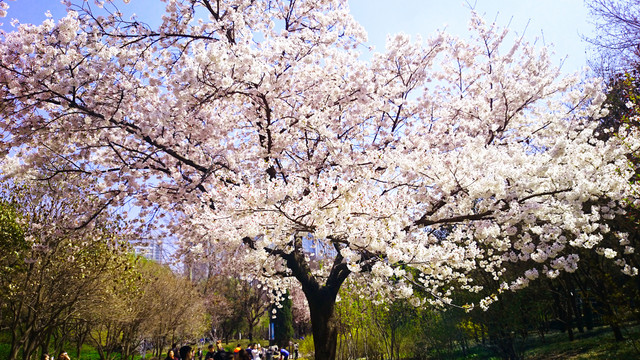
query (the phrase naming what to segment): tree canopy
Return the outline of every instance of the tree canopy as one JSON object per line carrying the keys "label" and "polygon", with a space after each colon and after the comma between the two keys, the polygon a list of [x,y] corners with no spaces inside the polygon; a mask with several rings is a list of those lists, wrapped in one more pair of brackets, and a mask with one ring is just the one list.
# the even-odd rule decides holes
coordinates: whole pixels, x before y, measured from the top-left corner
{"label": "tree canopy", "polygon": [[[358,50],[367,35],[349,14],[345,0],[310,1],[168,0],[161,24],[155,29],[136,18],[127,18],[108,0],[100,10],[86,2],[70,5],[67,17],[37,25],[20,25],[15,32],[1,34],[0,63],[2,146],[12,152],[3,172],[16,174],[35,167],[43,170],[47,179],[75,174],[75,181],[91,183],[101,203],[86,209],[86,222],[98,211],[132,200],[145,212],[160,208],[182,217],[174,233],[195,251],[213,245],[235,255],[238,271],[275,289],[294,277],[301,285],[309,304],[317,358],[328,359],[335,357],[336,330],[331,321],[337,292],[347,277],[359,277],[368,289],[388,297],[410,298],[413,303],[447,304],[452,287],[479,291],[468,274],[480,269],[501,283],[501,290],[521,288],[540,275],[555,277],[562,271],[574,272],[580,259],[574,249],[595,249],[629,275],[638,273],[619,252],[598,245],[610,229],[605,221],[623,214],[634,188],[627,156],[639,147],[635,132],[603,141],[594,136],[604,97],[600,82],[574,76],[562,77],[545,52],[472,13],[470,40],[439,33],[427,39],[391,35],[385,50],[363,61]],[[506,265],[517,262],[526,264],[520,275],[505,274]],[[323,262],[309,258],[310,249],[325,253]],[[485,308],[496,297],[488,296],[479,303]],[[412,296],[417,286],[427,298]]]}

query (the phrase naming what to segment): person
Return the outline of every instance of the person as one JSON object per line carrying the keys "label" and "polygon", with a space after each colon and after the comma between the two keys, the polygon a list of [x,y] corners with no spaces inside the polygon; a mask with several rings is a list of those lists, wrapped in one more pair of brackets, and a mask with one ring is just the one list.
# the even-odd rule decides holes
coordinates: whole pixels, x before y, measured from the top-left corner
{"label": "person", "polygon": [[233,358],[234,360],[238,360],[239,358],[239,354],[240,350],[243,350],[241,345],[239,342],[233,352]]}
{"label": "person", "polygon": [[165,360],[177,360],[175,353],[173,349],[170,349],[167,353],[167,358],[166,356]]}
{"label": "person", "polygon": [[50,360],[50,357],[48,353],[43,353],[41,358],[43,359],[41,360]]}
{"label": "person", "polygon": [[208,350],[205,356],[205,360],[210,360],[214,359],[215,352],[214,351],[214,346],[213,344],[209,344],[208,346]]}
{"label": "person", "polygon": [[171,348],[173,350],[175,358],[178,360],[180,360],[179,350],[176,343],[174,343]]}
{"label": "person", "polygon": [[58,356],[58,359],[61,360],[70,360],[70,358],[66,351],[62,351]]}
{"label": "person", "polygon": [[266,349],[265,354],[265,360],[272,360],[273,358],[273,348],[270,346]]}
{"label": "person", "polygon": [[248,352],[244,349],[240,349],[238,353],[238,360],[251,360],[251,358]]}
{"label": "person", "polygon": [[216,353],[215,351],[214,355],[213,360],[225,360],[230,359],[233,357],[226,351],[225,351],[221,344],[217,347]]}
{"label": "person", "polygon": [[286,360],[290,359],[289,358],[289,353],[285,348],[281,348],[280,351],[281,359]]}
{"label": "person", "polygon": [[299,356],[299,346],[297,342],[295,343],[294,344],[294,359],[296,359],[297,360]]}
{"label": "person", "polygon": [[186,345],[182,347],[181,347],[179,352],[180,354],[180,359],[183,360],[193,360],[194,356],[194,352],[192,348],[190,346]]}
{"label": "person", "polygon": [[260,360],[261,350],[260,352],[259,346],[261,346],[257,343],[253,344],[250,354],[252,360]]}
{"label": "person", "polygon": [[[222,340],[217,340],[215,345],[216,349],[213,358],[213,360],[224,360],[231,359],[233,356],[225,350],[222,344]],[[208,347],[211,349],[212,347],[213,346]],[[207,360],[209,359],[204,359]]]}
{"label": "person", "polygon": [[231,359],[234,357],[224,350],[217,350],[215,354],[213,359],[216,360],[226,360]]}

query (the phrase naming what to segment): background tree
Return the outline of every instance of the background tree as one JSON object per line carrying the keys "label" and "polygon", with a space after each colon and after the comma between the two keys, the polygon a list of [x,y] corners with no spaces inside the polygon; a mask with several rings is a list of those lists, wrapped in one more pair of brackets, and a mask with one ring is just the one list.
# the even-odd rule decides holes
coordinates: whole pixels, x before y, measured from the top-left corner
{"label": "background tree", "polygon": [[589,9],[596,27],[596,36],[588,39],[596,48],[596,58],[589,63],[598,73],[608,78],[633,69],[638,62],[640,54],[640,12],[640,1],[634,0],[588,0],[584,2]]}
{"label": "background tree", "polygon": [[271,321],[274,325],[274,340],[275,344],[282,348],[289,347],[289,344],[292,339],[294,334],[293,327],[292,300],[287,296],[272,307],[272,317]]}
{"label": "background tree", "polygon": [[379,358],[398,359],[408,356],[410,346],[417,338],[412,336],[421,325],[413,320],[418,317],[419,311],[412,305],[408,304],[405,299],[392,302],[386,302],[379,298],[372,298],[362,295],[362,285],[350,283],[348,287],[343,288],[340,295],[341,299],[337,306],[337,314],[339,334],[338,359],[365,358]]}
{"label": "background tree", "polygon": [[231,281],[225,276],[217,276],[209,278],[208,283],[213,284],[208,286],[205,296],[206,308],[211,320],[211,338],[222,339],[229,343],[233,334],[238,330],[238,325],[241,324],[241,314],[236,311],[237,309],[234,302],[234,298],[230,296],[233,287],[229,286]]}
{"label": "background tree", "polygon": [[305,295],[299,287],[294,286],[290,289],[290,293],[292,302],[292,312],[293,316],[294,330],[295,338],[303,337],[310,333],[311,329],[310,324],[310,317],[309,308]]}
{"label": "background tree", "polygon": [[154,355],[158,357],[173,343],[201,338],[206,333],[210,323],[210,317],[206,310],[206,299],[199,292],[196,286],[180,275],[175,273],[166,265],[158,264],[152,261],[143,261],[139,269],[144,286],[142,296],[136,300],[140,303],[139,318],[144,321],[141,331],[142,338],[153,341],[154,347]]}
{"label": "background tree", "polygon": [[72,197],[65,183],[53,182],[39,186],[28,182],[17,184],[8,182],[3,184],[2,194],[3,208],[3,232],[8,238],[1,243],[3,264],[0,281],[4,325],[11,331],[11,346],[9,359],[17,359],[21,352],[23,359],[30,359],[39,346],[46,350],[52,337],[58,337],[56,351],[69,332],[65,327],[71,324],[71,320],[100,301],[102,286],[117,282],[126,277],[125,267],[127,263],[122,256],[122,245],[118,228],[114,223],[102,222],[97,218],[91,227],[73,228],[77,221],[74,216],[83,202],[80,197]]}
{"label": "background tree", "polygon": [[240,311],[243,315],[247,326],[247,337],[251,343],[253,342],[254,332],[261,319],[267,312],[271,306],[271,305],[268,295],[268,290],[256,282],[239,281],[238,286],[240,298],[240,303],[241,307]]}
{"label": "background tree", "polygon": [[[120,282],[108,288],[101,288],[103,291],[101,300],[83,314],[90,324],[90,330],[88,336],[91,345],[95,347],[101,359],[110,360],[119,357],[128,358],[132,352],[131,335],[135,336],[134,332],[139,321],[136,317],[136,305],[142,294],[143,281],[136,281],[132,279],[130,281]],[[132,256],[129,260],[130,271],[138,278],[138,272],[134,270],[136,258]]]}
{"label": "background tree", "polygon": [[152,261],[138,259],[133,266],[138,277],[133,284],[121,284],[119,288],[114,287],[110,295],[90,313],[92,324],[91,338],[102,359],[120,358],[132,360],[143,340],[152,340],[155,344],[155,356],[160,356],[163,351],[172,344],[200,338],[208,329],[204,302],[198,291],[189,280],[178,276],[169,269]]}

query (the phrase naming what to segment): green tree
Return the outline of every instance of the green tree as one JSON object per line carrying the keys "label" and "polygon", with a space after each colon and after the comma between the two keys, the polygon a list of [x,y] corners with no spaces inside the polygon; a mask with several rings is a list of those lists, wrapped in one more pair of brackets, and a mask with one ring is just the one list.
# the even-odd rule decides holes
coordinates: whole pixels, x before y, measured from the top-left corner
{"label": "green tree", "polygon": [[138,266],[142,279],[142,294],[138,300],[140,307],[137,317],[143,321],[140,331],[144,339],[151,339],[156,346],[155,356],[160,357],[163,348],[178,340],[189,341],[199,338],[208,331],[211,317],[207,314],[205,299],[195,286],[187,279],[175,273],[168,267],[142,258]]}
{"label": "green tree", "polygon": [[237,278],[228,276],[224,274],[216,274],[209,277],[203,287],[206,307],[211,320],[210,331],[213,332],[212,336],[224,339],[229,342],[233,335],[243,331],[248,328],[246,322],[246,317],[244,313],[245,299],[243,282]]}
{"label": "green tree", "polygon": [[281,347],[288,347],[293,337],[293,325],[292,302],[287,291],[283,299],[277,304],[273,306],[274,311],[274,317],[272,320],[274,324],[274,340],[277,345]]}
{"label": "green tree", "polygon": [[101,359],[132,359],[143,340],[147,339],[156,342],[155,355],[160,356],[164,346],[171,343],[198,338],[207,331],[206,314],[202,297],[189,280],[176,275],[169,268],[143,258],[132,261],[133,271],[136,275],[132,282],[118,284],[110,289],[101,303],[86,315],[91,319],[92,327],[90,334],[91,341],[100,355]]}
{"label": "green tree", "polygon": [[[270,303],[266,289],[261,287],[257,287],[256,284],[248,281],[239,280],[238,284],[240,305],[239,306],[245,322],[247,326],[247,336],[250,341],[253,341],[254,331],[260,320],[270,307]],[[289,300],[290,308],[291,310],[291,300]]]}
{"label": "green tree", "polygon": [[90,225],[77,226],[78,220],[75,216],[88,201],[72,195],[65,183],[50,182],[46,185],[29,183],[17,184],[6,182],[2,188],[2,232],[3,240],[0,244],[0,259],[3,265],[0,274],[0,300],[3,324],[10,332],[10,360],[17,359],[21,353],[23,359],[32,359],[39,345],[44,351],[48,346],[52,337],[57,337],[56,346],[58,351],[68,332],[66,328],[71,320],[100,301],[101,295],[99,289],[121,278],[124,264],[120,257],[121,251],[117,225],[104,218],[94,218]]}
{"label": "green tree", "polygon": [[339,335],[338,358],[342,359],[357,358],[374,358],[383,357],[389,359],[399,359],[409,353],[415,338],[417,327],[421,326],[414,321],[421,310],[413,306],[403,299],[387,302],[383,302],[379,296],[364,296],[365,288],[360,284],[350,282],[341,292],[341,301],[337,303],[337,318]]}

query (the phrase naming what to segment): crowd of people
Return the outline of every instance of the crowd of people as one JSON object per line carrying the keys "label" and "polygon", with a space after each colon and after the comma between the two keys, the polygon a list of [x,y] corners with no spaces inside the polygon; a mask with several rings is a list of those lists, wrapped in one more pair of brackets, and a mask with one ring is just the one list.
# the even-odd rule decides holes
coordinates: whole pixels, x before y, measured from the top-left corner
{"label": "crowd of people", "polygon": [[[57,359],[60,360],[71,360],[69,356],[66,351],[61,351],[58,356]],[[41,360],[53,360],[55,359],[54,356],[50,356],[48,353],[44,353],[41,358],[43,359]]]}
{"label": "crowd of people", "polygon": [[[246,348],[239,344],[231,351],[227,351],[222,347],[222,343],[219,339],[214,347],[213,343],[208,346],[208,351],[203,355],[199,349],[196,355],[196,350],[190,346],[183,346],[178,349],[177,344],[174,344],[170,350],[168,350],[166,360],[289,360],[291,355],[289,351],[284,348],[279,348],[275,345],[264,348],[258,343],[251,344]],[[291,359],[298,359],[299,356],[298,343],[292,344],[293,352]]]}
{"label": "crowd of people", "polygon": [[[220,340],[217,340],[215,347],[212,343],[208,346],[208,350],[203,359],[201,350],[197,350],[188,345],[179,348],[175,343],[167,352],[166,360],[290,360],[290,352],[284,348],[279,348],[275,345],[264,348],[258,343],[250,344],[247,348],[243,348],[240,343],[231,353],[224,349]],[[46,353],[42,355],[42,360],[71,360],[66,351],[63,351],[55,358]],[[293,351],[293,355],[292,359],[298,359],[299,356],[298,343],[292,344]]]}

